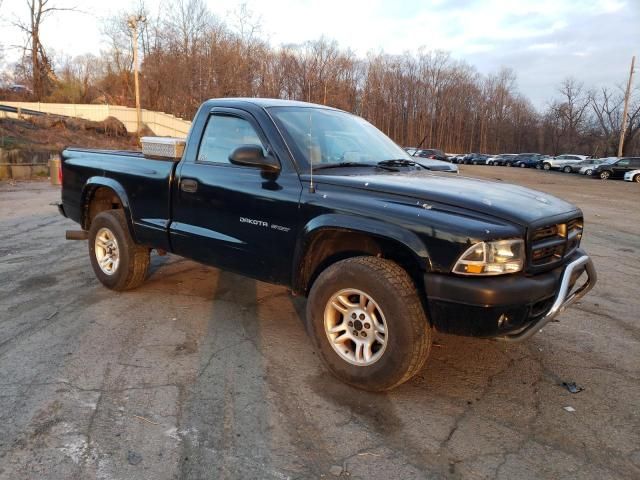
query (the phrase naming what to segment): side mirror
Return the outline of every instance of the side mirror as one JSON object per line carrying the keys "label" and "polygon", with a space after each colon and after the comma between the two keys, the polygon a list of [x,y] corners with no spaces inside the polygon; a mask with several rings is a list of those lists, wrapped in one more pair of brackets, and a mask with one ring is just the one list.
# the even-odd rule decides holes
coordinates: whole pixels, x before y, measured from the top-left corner
{"label": "side mirror", "polygon": [[232,164],[237,165],[259,168],[266,171],[272,172],[276,172],[280,170],[280,165],[271,155],[264,156],[262,147],[258,145],[250,144],[236,147],[229,156],[229,160]]}

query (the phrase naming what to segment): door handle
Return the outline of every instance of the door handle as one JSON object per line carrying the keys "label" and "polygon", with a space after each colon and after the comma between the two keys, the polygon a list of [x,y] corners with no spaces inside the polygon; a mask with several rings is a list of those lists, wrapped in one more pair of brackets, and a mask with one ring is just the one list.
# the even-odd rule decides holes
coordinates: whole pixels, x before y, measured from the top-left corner
{"label": "door handle", "polygon": [[197,191],[198,187],[198,182],[194,180],[188,179],[183,179],[185,180],[181,180],[180,185],[181,190],[187,193],[193,193]]}

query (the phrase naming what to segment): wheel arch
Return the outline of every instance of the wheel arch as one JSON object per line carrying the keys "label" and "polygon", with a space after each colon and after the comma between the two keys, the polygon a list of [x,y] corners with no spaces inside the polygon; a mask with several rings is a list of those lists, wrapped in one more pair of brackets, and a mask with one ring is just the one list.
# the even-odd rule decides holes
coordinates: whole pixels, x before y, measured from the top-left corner
{"label": "wheel arch", "polygon": [[113,209],[123,209],[128,227],[132,237],[135,237],[129,199],[124,187],[117,181],[113,179],[102,177],[91,177],[87,181],[83,189],[81,199],[81,225],[84,230],[88,230],[93,219],[99,213]]}
{"label": "wheel arch", "polygon": [[414,281],[418,290],[422,293],[423,272],[431,269],[430,257],[425,245],[414,233],[400,227],[374,219],[366,219],[334,214],[327,214],[313,219],[304,228],[295,248],[292,277],[292,288],[294,292],[306,295],[317,277],[322,271],[337,261],[356,256],[364,255],[379,256],[396,262],[406,270]]}

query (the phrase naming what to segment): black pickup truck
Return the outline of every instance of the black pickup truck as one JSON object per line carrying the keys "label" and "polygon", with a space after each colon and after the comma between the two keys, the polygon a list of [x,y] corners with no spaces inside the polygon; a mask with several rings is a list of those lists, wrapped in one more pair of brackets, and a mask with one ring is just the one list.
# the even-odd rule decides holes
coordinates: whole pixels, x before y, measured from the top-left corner
{"label": "black pickup truck", "polygon": [[68,149],[63,151],[61,213],[81,225],[82,230],[67,231],[67,239],[87,239],[91,263],[98,280],[114,291],[139,286],[147,276],[151,251],[169,252],[268,282],[284,285],[307,298],[306,326],[313,342],[330,371],[347,383],[367,390],[387,390],[407,381],[423,367],[428,356],[434,330],[455,334],[519,341],[529,338],[596,283],[596,275],[591,260],[580,247],[584,219],[578,207],[550,195],[521,187],[428,171],[415,162],[407,153],[365,120],[342,111],[309,103],[264,99],[215,99],[204,102],[195,116],[183,154],[174,159],[153,158],[139,152]]}

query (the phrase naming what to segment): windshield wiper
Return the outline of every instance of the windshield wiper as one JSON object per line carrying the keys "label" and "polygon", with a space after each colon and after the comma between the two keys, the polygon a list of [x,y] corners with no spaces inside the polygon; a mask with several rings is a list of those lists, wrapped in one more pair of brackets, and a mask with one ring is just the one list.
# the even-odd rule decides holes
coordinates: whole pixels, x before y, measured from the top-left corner
{"label": "windshield wiper", "polygon": [[378,166],[398,166],[402,167],[407,166],[413,166],[422,167],[422,165],[416,161],[405,159],[390,159],[388,160],[384,160],[377,163]]}
{"label": "windshield wiper", "polygon": [[338,162],[340,163],[323,164],[325,165],[314,166],[313,169],[315,171],[323,169],[335,168],[350,167],[371,167],[380,168],[391,171],[396,171],[398,170],[388,165],[378,163],[378,164],[358,162]]}

